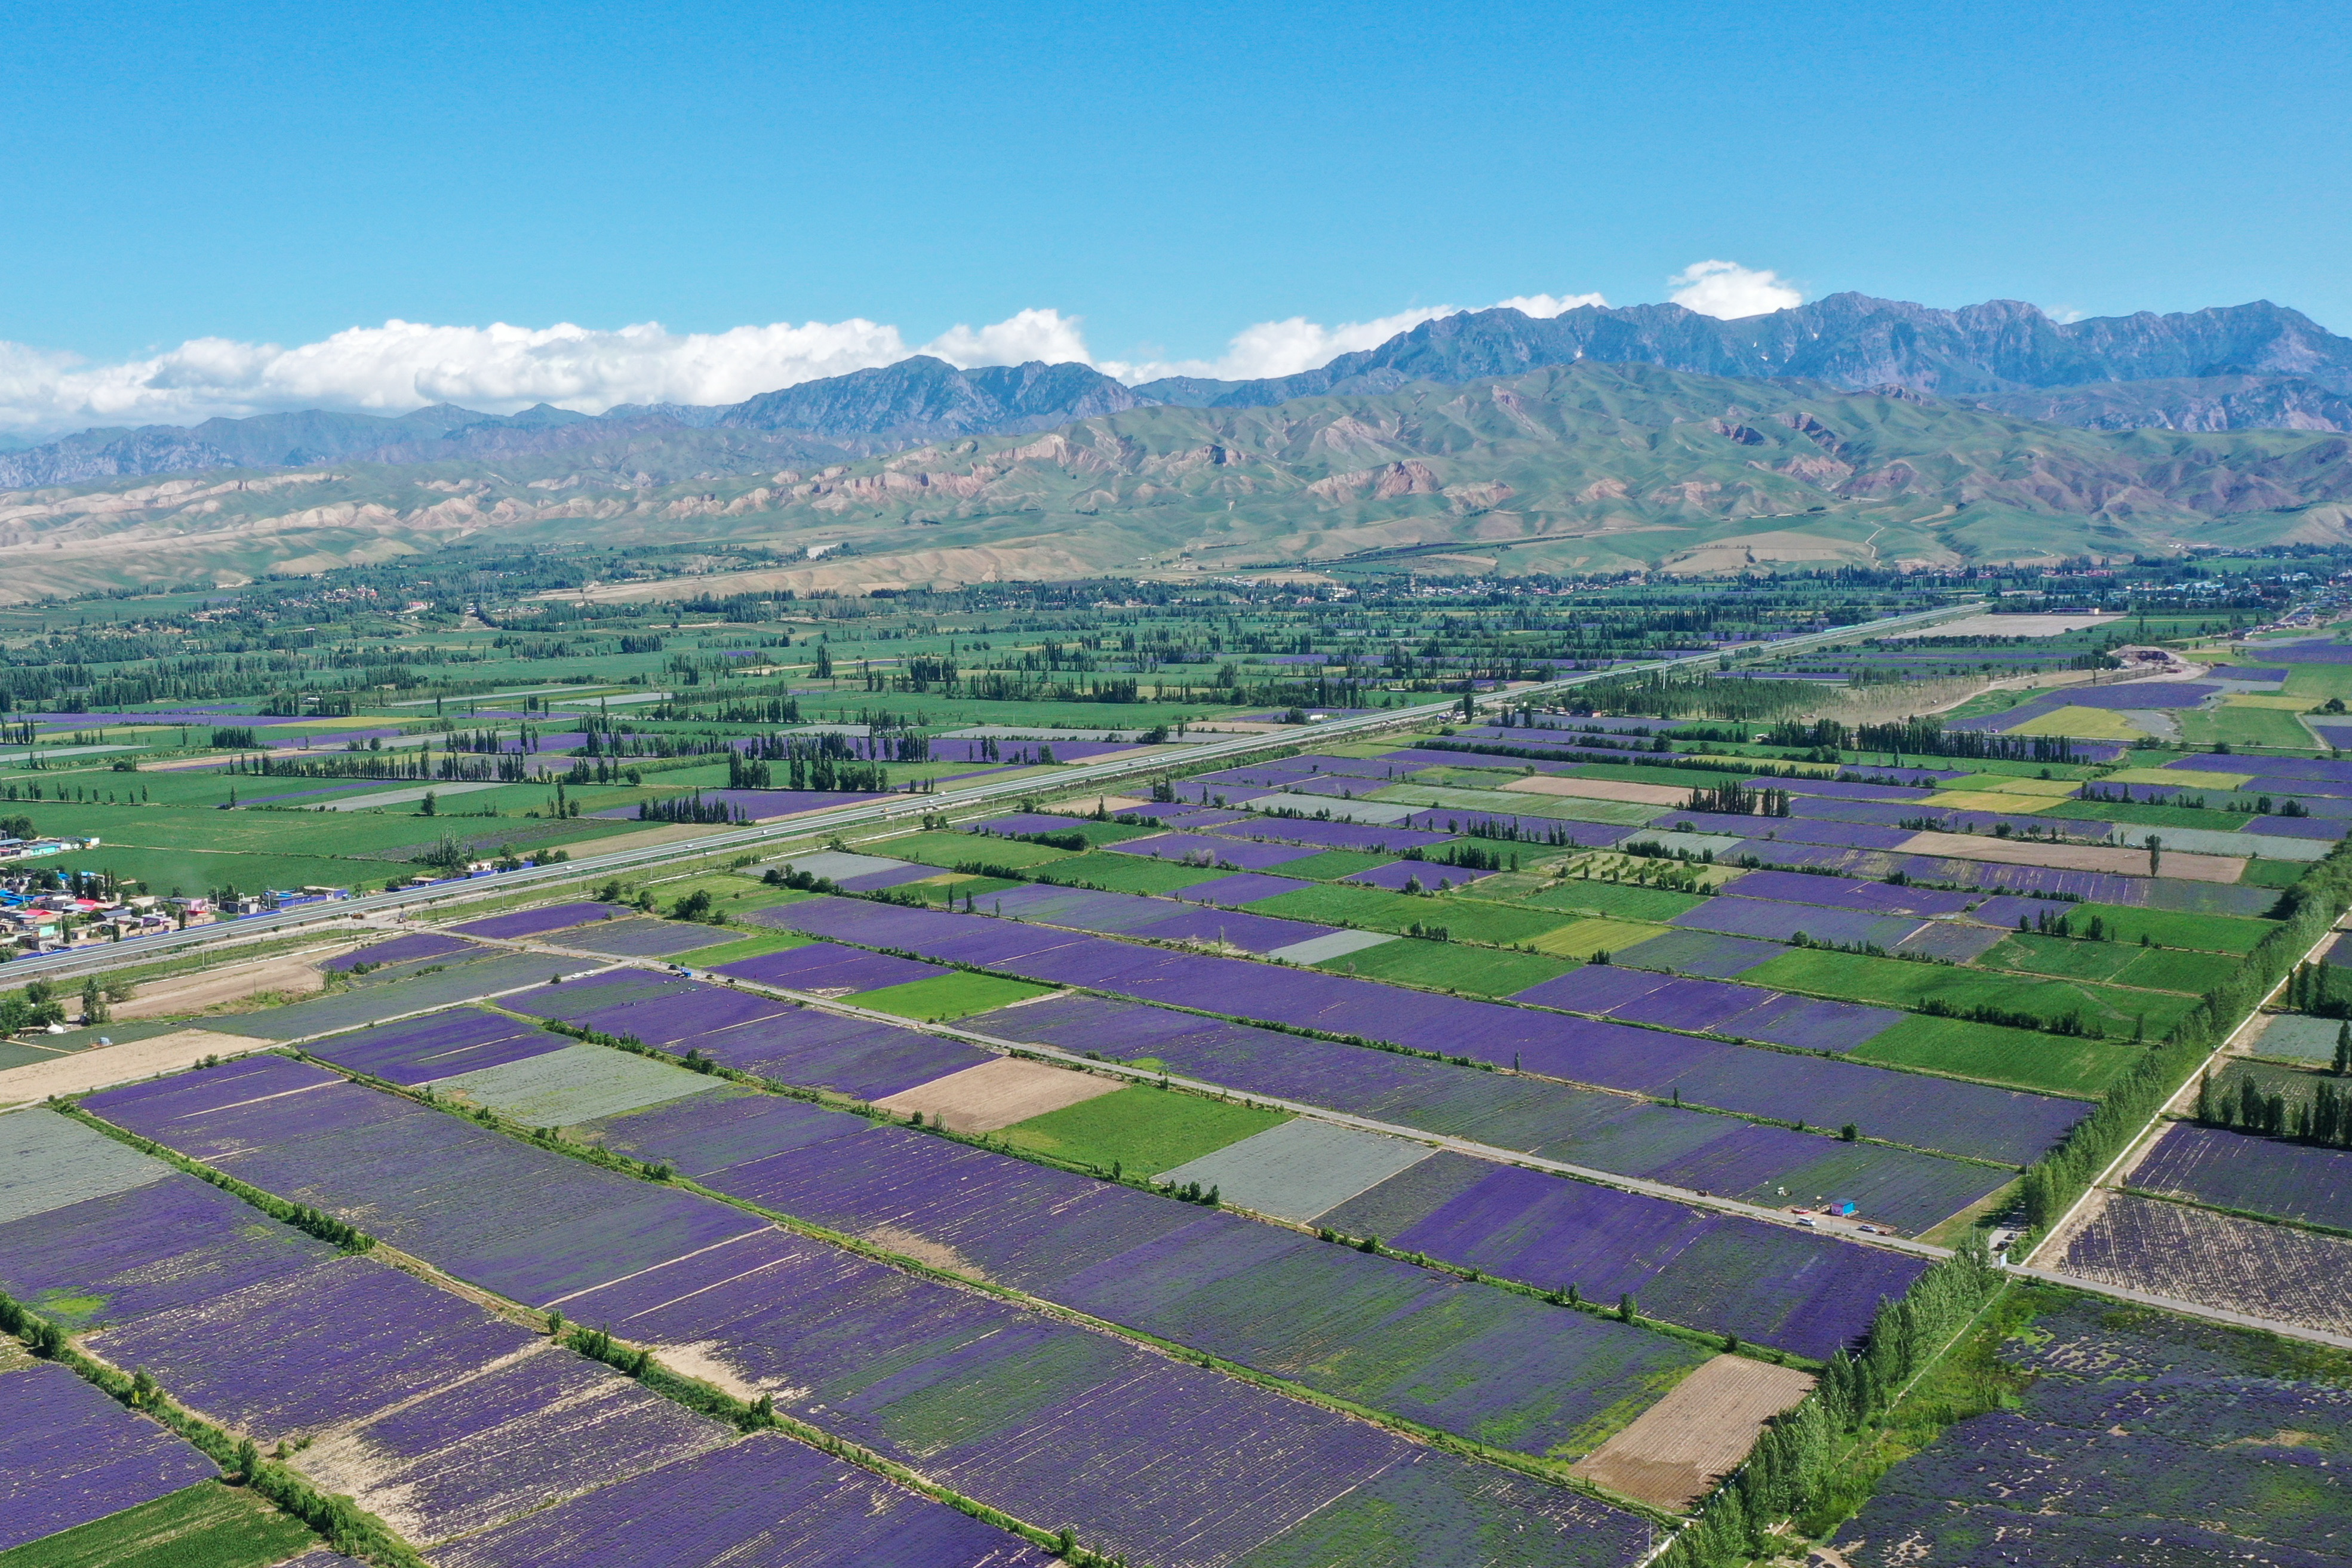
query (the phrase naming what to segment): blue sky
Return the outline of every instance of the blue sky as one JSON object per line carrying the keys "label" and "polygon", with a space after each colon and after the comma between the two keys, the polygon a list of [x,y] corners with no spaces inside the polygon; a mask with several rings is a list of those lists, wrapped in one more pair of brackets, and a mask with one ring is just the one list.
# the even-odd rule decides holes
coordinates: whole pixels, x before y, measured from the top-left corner
{"label": "blue sky", "polygon": [[[227,399],[414,405],[430,383],[509,405],[551,384],[512,373],[513,355],[568,354],[575,403],[696,381],[675,368],[698,354],[824,368],[1045,310],[992,339],[945,339],[971,358],[1042,346],[1120,366],[1196,361],[1238,367],[1235,334],[1296,317],[1322,328],[1537,294],[1655,301],[1690,264],[1716,258],[1773,272],[1810,298],[1846,289],[1948,306],[2003,296],[2089,315],[2274,299],[2350,331],[2343,13],[2269,5],[1354,6],[308,5],[53,6],[16,16],[0,77],[0,195],[12,219],[1,267],[0,348],[0,428],[169,412],[158,383],[199,383]],[[489,344],[478,335],[352,340],[289,366],[250,345],[310,345],[394,319],[444,328],[662,325],[669,337],[637,341],[638,374],[607,373],[627,342]],[[756,325],[859,321],[882,330],[798,339],[686,341]],[[1290,358],[1347,340],[1291,334]]]}

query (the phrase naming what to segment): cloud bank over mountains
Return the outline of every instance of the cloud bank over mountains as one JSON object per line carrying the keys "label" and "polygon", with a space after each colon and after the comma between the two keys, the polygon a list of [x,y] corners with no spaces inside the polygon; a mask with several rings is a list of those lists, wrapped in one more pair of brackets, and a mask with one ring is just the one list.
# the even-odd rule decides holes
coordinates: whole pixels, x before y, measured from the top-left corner
{"label": "cloud bank over mountains", "polygon": [[[962,368],[1036,361],[1087,363],[1130,384],[1177,374],[1241,380],[1295,374],[1464,308],[1448,304],[1418,308],[1368,321],[1326,325],[1300,316],[1255,323],[1236,333],[1215,361],[1097,359],[1085,340],[1082,318],[1034,308],[980,327],[958,324],[921,345],[910,345],[897,327],[863,319],[740,326],[720,332],[675,333],[652,321],[606,331],[562,322],[547,328],[444,326],[394,320],[292,347],[201,337],[147,357],[95,364],[72,354],[0,341],[0,430],[32,438],[92,426],[145,426],[310,408],[395,415],[440,402],[505,414],[542,403],[593,415],[622,404],[733,404],[777,389],[929,353]],[[1772,272],[1713,259],[1696,263],[1668,281],[1674,303],[1727,319],[1790,307],[1803,295]],[[1496,301],[1542,319],[1606,300],[1599,294],[1535,294]]]}

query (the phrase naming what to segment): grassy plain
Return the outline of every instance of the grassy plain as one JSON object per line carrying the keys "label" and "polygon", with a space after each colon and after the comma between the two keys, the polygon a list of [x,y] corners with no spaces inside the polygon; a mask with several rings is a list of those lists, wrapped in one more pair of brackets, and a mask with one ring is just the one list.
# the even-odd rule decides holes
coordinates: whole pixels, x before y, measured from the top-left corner
{"label": "grassy plain", "polygon": [[1055,987],[967,972],[960,972],[862,993],[848,998],[854,1005],[923,1022],[944,1021],[993,1009],[1050,992]]}
{"label": "grassy plain", "polygon": [[1915,1007],[1932,999],[1963,1014],[1979,1006],[2028,1015],[2054,1024],[2074,1015],[2085,1026],[2128,1037],[2144,1024],[2149,1036],[2159,1036],[2197,1002],[2193,997],[2054,978],[2032,982],[1958,967],[1816,950],[1800,950],[1781,955],[1742,973],[1742,980],[1780,989],[1885,1005]]}
{"label": "grassy plain", "polygon": [[2128,1042],[2060,1036],[1955,1019],[1912,1016],[1846,1054],[1853,1059],[1889,1066],[1916,1068],[2025,1089],[2074,1096],[2097,1096],[2143,1056],[2143,1048]]}
{"label": "grassy plain", "polygon": [[1109,1170],[1116,1162],[1130,1173],[1151,1174],[1172,1168],[1292,1119],[1287,1113],[1260,1110],[1148,1085],[1138,1085],[1008,1127],[1002,1135],[1015,1147]]}
{"label": "grassy plain", "polygon": [[1325,962],[1316,967],[1337,973],[1499,998],[1537,984],[1578,967],[1578,963],[1542,954],[1507,952],[1407,937]]}

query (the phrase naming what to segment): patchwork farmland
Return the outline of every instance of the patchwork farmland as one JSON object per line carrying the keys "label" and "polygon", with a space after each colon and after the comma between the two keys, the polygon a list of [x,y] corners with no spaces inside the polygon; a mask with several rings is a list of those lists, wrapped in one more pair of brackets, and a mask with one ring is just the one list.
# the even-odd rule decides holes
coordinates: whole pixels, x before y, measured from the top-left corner
{"label": "patchwork farmland", "polygon": [[[503,888],[493,871],[406,908],[195,958],[100,968],[82,1027],[24,1035],[0,1072],[0,1387],[16,1389],[1,1566],[170,1552],[220,1563],[846,1563],[1294,1568],[1306,1564],[1732,1564],[1820,1546],[1850,1563],[1965,1562],[1988,1539],[2072,1562],[2347,1561],[2332,1472],[2351,1374],[2351,991],[2331,928],[2352,904],[2352,762],[2081,738],[2042,721],[1881,726],[1690,713],[1671,682],[1640,712],[1559,694],[1331,737],[1282,733],[1240,761],[1189,762],[1180,742],[978,735],[1034,785],[1017,811],[921,788],[918,812]],[[1055,788],[1053,772],[1116,752],[1146,763],[1123,794]]]}

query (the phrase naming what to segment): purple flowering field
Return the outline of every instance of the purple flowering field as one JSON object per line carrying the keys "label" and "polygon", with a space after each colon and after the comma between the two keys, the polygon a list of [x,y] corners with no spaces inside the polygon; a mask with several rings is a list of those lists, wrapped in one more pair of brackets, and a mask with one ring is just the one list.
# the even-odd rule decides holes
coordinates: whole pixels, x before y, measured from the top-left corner
{"label": "purple flowering field", "polygon": [[352,1070],[394,1082],[412,1086],[559,1049],[570,1042],[562,1037],[509,1017],[467,1007],[400,1024],[379,1026],[314,1042],[305,1047],[310,1053]]}
{"label": "purple flowering field", "polygon": [[252,1211],[238,1199],[194,1177],[173,1170],[159,1182],[48,1209],[0,1226],[0,1287],[72,1329],[129,1321],[215,1297],[259,1281],[305,1271],[337,1255],[335,1247],[288,1227],[253,1225]]}
{"label": "purple flowering field", "polygon": [[2128,1177],[2131,1187],[2232,1209],[2273,1215],[2352,1232],[2352,1152],[2294,1143],[2187,1123],[2172,1125]]}
{"label": "purple flowering field", "polygon": [[464,922],[450,928],[459,932],[495,939],[514,940],[565,929],[592,921],[626,918],[636,912],[625,906],[591,901],[575,901],[508,913]]}
{"label": "purple flowering field", "polygon": [[[1178,912],[1175,906],[1163,901],[1120,893],[1067,887],[1048,883],[1032,883],[989,895],[991,913],[1097,932],[1123,931],[1147,925]],[[1286,880],[1286,888],[1300,885]]]}
{"label": "purple flowering field", "polygon": [[720,966],[712,972],[804,992],[844,994],[952,973],[949,968],[823,942],[784,951],[763,954]]}
{"label": "purple flowering field", "polygon": [[1866,1213],[1908,1232],[1925,1229],[1990,1192],[2006,1178],[1998,1169],[1643,1103],[1539,1079],[1509,1076],[1089,996],[1048,999],[971,1020],[971,1026],[1003,1037],[1128,1057],[1148,1052],[1181,1073],[1242,1091],[1293,1100],[1629,1175],[1658,1179],[1765,1202],[1801,1202],[1832,1191],[1863,1204]]}
{"label": "purple flowering field", "polygon": [[579,1024],[616,1037],[634,1035],[649,1045],[665,1046],[775,1014],[791,1005],[789,1002],[693,981],[683,991],[655,999],[622,1004],[577,1016]]}
{"label": "purple flowering field", "polygon": [[1204,863],[1229,864],[1245,870],[1261,870],[1319,852],[1311,847],[1253,842],[1198,834],[1171,833],[1122,842],[1106,847],[1114,852],[1173,860],[1197,859]]}
{"label": "purple flowering field", "polygon": [[1155,941],[1220,942],[1261,953],[1332,933],[1336,928],[1228,910],[1187,910],[1130,930],[1127,934]]}
{"label": "purple flowering field", "polygon": [[[1405,991],[1354,978],[1194,953],[1144,952],[1106,938],[1083,938],[1047,951],[990,961],[1031,979],[1073,984],[1227,1016],[1371,1037],[1612,1088],[1662,1096],[1675,1089],[1693,1104],[1833,1126],[1853,1121],[1874,1134],[1961,1154],[2008,1161],[2034,1157],[2083,1111],[2078,1102],[1929,1079],[1873,1067],[1761,1051],[1461,998]],[[886,921],[838,910],[839,900],[807,900],[784,909],[806,930],[846,927],[892,932],[890,943],[935,952],[959,930],[1003,924],[982,917],[907,910],[915,920]]]}
{"label": "purple flowering field", "polygon": [[637,918],[590,923],[558,938],[561,945],[601,955],[629,957],[667,957],[734,940],[734,934],[716,927],[692,922],[653,918]]}
{"label": "purple flowering field", "polygon": [[326,1260],[309,1269],[109,1329],[98,1337],[95,1347],[119,1364],[145,1366],[187,1405],[268,1441],[295,1437],[360,1416],[467,1375],[532,1344],[534,1335],[453,1294],[363,1256]]}
{"label": "purple flowering field", "polygon": [[1258,815],[1222,826],[1215,830],[1215,837],[1270,840],[1315,846],[1320,848],[1400,853],[1410,848],[1429,847],[1450,842],[1446,835],[1381,824],[1286,818]]}
{"label": "purple flowering field", "polygon": [[1616,962],[1706,978],[1728,978],[1781,955],[1786,950],[1780,943],[1755,939],[1698,931],[1678,930],[1639,942],[1616,953]]}
{"label": "purple flowering field", "polygon": [[1317,885],[1296,878],[1285,878],[1259,872],[1241,872],[1189,886],[1168,895],[1181,901],[1232,907],[1241,906]]}
{"label": "purple flowering field", "polygon": [[1873,943],[1891,948],[1914,932],[1922,922],[1916,916],[1878,914],[1721,894],[1674,918],[1671,923],[1679,927],[1785,942],[1800,931],[1816,940],[1840,943]]}
{"label": "purple flowering field", "polygon": [[2352,1240],[2130,1194],[2106,1194],[2102,1209],[2072,1237],[2062,1267],[2086,1279],[2339,1334],[2352,1334],[2352,1298],[2341,1286],[2352,1266]]}
{"label": "purple flowering field", "polygon": [[1847,1051],[1902,1020],[1904,1013],[1853,1004],[1790,996],[1735,983],[1663,976],[1617,966],[1588,967],[1517,993],[1514,1000],[1685,1029],[1698,1030],[1815,1050]]}
{"label": "purple flowering field", "polygon": [[799,1086],[830,1089],[861,1099],[877,1099],[994,1058],[992,1053],[907,1027],[829,1014],[812,1008],[798,1008],[686,1040],[725,1067]]}
{"label": "purple flowering field", "polygon": [[1416,1268],[1150,1194],[885,1126],[861,1135],[831,1137],[701,1175],[709,1187],[856,1235],[888,1227],[968,1258],[989,1275],[1082,1310],[1454,1430],[1541,1453],[1559,1447],[1625,1392],[1689,1365],[1682,1352],[1627,1337],[1623,1329],[1517,1296],[1469,1289]]}
{"label": "purple flowering field", "polygon": [[1854,881],[1782,871],[1755,870],[1741,874],[1727,886],[1737,897],[1847,909],[1871,913],[1914,915],[1928,917],[1960,913],[1973,901],[1971,895],[1963,892],[1864,881]]}
{"label": "purple flowering field", "polygon": [[347,1491],[420,1546],[498,1526],[551,1505],[729,1444],[738,1436],[728,1426],[694,1414],[604,1365],[543,1342],[531,1352],[490,1365],[407,1403],[389,1404],[294,1458],[293,1464],[331,1490]]}
{"label": "purple flowering field", "polygon": [[1717,1025],[1717,1033],[1808,1049],[1835,1052],[1849,1051],[1904,1020],[1907,1015],[1899,1011],[1844,1002],[1785,995],[1774,997]]}
{"label": "purple flowering field", "polygon": [[1166,1568],[1211,1568],[1243,1555],[1402,1457],[1410,1445],[1376,1428],[1222,1376],[775,1231],[615,1283],[579,1300],[575,1314],[631,1338],[698,1345],[741,1381],[771,1392],[779,1406],[921,1468],[979,1500],[1021,1516],[1069,1521],[1089,1543]]}
{"label": "purple flowering field", "polygon": [[[1882,1296],[1899,1296],[1927,1266],[1921,1260],[1810,1234],[1443,1152],[1425,1163],[1451,1163],[1450,1170],[1401,1174],[1321,1218],[1349,1234],[1382,1234],[1395,1247],[1425,1253],[1556,1290],[1575,1284],[1591,1300],[1611,1301],[1622,1291],[1635,1291],[1647,1310],[1678,1322],[1822,1358],[1861,1339]],[[1419,1185],[1428,1195],[1400,1206],[1382,1189]],[[1433,1197],[1438,1200],[1416,1218],[1411,1212]]]}
{"label": "purple flowering field", "polygon": [[457,952],[473,952],[480,950],[455,937],[433,931],[418,931],[397,937],[325,962],[320,968],[341,973],[361,963],[382,965],[436,959]]}
{"label": "purple flowering field", "polygon": [[682,1173],[698,1180],[731,1167],[751,1172],[772,1157],[816,1142],[862,1134],[875,1125],[863,1116],[740,1087],[723,1087],[705,1095],[616,1114],[588,1124],[605,1146],[641,1159],[668,1162]]}
{"label": "purple flowering field", "polygon": [[2013,1405],[1963,1420],[1888,1472],[1874,1496],[1838,1533],[1842,1556],[1858,1568],[1896,1568],[1896,1564],[2131,1563],[2179,1568],[2223,1563],[2321,1568],[2352,1560],[2352,1500],[2335,1456],[2352,1436],[2352,1399],[2336,1382],[2315,1376],[2273,1340],[2194,1321],[2074,1298],[2046,1311],[1997,1348],[1998,1360],[2014,1369],[2023,1394]]}
{"label": "purple flowering field", "polygon": [[625,968],[609,970],[562,983],[539,987],[524,994],[501,999],[500,1005],[530,1016],[575,1021],[585,1014],[622,1004],[685,994],[692,983],[680,977]]}
{"label": "purple flowering field", "polygon": [[190,1444],[146,1415],[131,1411],[61,1364],[32,1361],[0,1374],[0,1406],[9,1413],[0,1426],[0,1552],[99,1519],[219,1475],[218,1468]]}
{"label": "purple flowering field", "polygon": [[1021,1539],[774,1433],[757,1433],[721,1447],[678,1457],[661,1466],[457,1542],[434,1554],[436,1568],[530,1568],[557,1562],[576,1568],[627,1568],[756,1561],[741,1556],[746,1543],[773,1543],[755,1559],[761,1565],[860,1564],[877,1568],[1049,1568],[1055,1560]]}
{"label": "purple flowering field", "polygon": [[227,1069],[208,1069],[164,1082],[184,1087],[179,1095],[112,1090],[86,1101],[94,1112],[166,1144],[207,1159],[268,1192],[349,1218],[393,1245],[518,1300],[541,1305],[752,1229],[762,1222],[721,1205],[607,1172],[521,1142],[462,1119],[289,1063],[327,1081],[311,1089],[247,1103],[212,1107],[203,1103],[204,1080]]}

